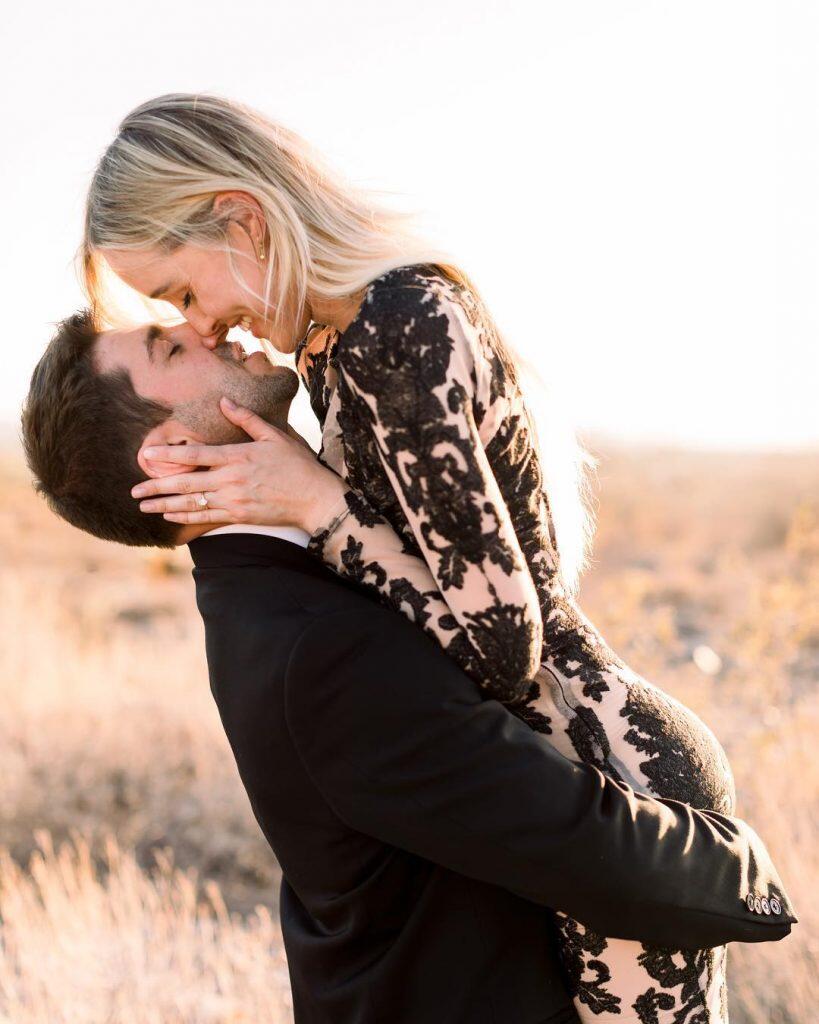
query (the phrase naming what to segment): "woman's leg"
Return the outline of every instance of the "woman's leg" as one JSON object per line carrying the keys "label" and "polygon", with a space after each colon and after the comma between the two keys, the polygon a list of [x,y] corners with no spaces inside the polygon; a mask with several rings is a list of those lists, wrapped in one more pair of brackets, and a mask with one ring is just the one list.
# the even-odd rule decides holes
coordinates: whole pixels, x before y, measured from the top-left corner
{"label": "woman's leg", "polygon": [[[613,657],[603,666],[587,668],[577,675],[568,675],[565,663],[545,666],[538,677],[541,692],[530,708],[549,719],[549,740],[568,756],[584,761],[646,793],[728,813],[734,810],[734,784],[724,752],[706,726],[690,711],[637,676]],[[726,947],[699,951],[660,949],[629,941],[599,936],[564,915],[557,914],[559,941],[567,979],[580,1019],[586,1024],[723,1024],[727,1019],[725,976]]]}
{"label": "woman's leg", "polygon": [[720,1024],[727,1021],[727,996],[725,982],[726,947],[698,951],[662,949],[635,942],[598,936],[564,915],[558,913],[557,918],[561,954],[578,1015],[582,1021],[600,1024]]}

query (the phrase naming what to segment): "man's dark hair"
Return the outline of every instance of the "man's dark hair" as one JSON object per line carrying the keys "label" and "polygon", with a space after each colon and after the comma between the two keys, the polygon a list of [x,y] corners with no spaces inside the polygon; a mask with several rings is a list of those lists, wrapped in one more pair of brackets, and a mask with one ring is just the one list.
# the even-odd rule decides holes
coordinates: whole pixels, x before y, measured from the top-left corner
{"label": "man's dark hair", "polygon": [[171,415],[172,409],[137,395],[127,370],[101,374],[94,365],[94,348],[99,332],[91,312],[86,309],[63,320],[34,370],[22,417],[22,432],[26,458],[38,492],[44,495],[53,511],[73,525],[100,538],[134,546],[174,547],[180,527],[156,515],[142,513],[129,491],[146,476],[137,462],[137,453],[146,435]]}

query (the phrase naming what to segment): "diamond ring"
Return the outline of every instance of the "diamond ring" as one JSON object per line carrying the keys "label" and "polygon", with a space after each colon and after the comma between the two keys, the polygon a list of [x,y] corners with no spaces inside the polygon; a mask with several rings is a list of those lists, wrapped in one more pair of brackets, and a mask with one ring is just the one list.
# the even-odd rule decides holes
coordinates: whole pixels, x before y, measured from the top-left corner
{"label": "diamond ring", "polygon": [[207,497],[204,492],[199,494],[196,500],[200,508],[204,509],[208,507],[208,501]]}

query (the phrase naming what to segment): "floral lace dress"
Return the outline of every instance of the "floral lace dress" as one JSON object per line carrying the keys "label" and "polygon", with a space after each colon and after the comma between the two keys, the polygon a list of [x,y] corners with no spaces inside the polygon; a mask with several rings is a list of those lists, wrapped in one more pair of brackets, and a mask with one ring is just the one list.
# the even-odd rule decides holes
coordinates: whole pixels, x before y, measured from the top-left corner
{"label": "floral lace dress", "polygon": [[[734,806],[733,780],[724,752],[708,728],[695,715],[625,666],[579,609],[563,585],[534,433],[519,389],[515,369],[485,308],[470,290],[452,282],[432,267],[414,266],[392,270],[371,283],[357,316],[342,334],[330,328],[313,329],[296,349],[297,365],[323,429],[320,460],[343,477],[350,489],[309,543],[309,549],[334,571],[370,590],[433,637],[480,686],[570,758],[586,762],[640,791],[731,814]],[[566,978],[582,1021],[652,1024],[721,1024],[726,1021],[725,949],[675,951],[597,935],[555,909]]]}

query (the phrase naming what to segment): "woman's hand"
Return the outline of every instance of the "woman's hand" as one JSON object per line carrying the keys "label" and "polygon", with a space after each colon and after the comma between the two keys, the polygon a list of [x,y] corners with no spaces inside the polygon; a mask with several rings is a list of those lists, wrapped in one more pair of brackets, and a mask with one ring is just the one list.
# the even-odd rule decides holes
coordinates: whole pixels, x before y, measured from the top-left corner
{"label": "woman's hand", "polygon": [[[252,412],[223,398],[220,409],[227,418],[254,439],[248,443],[217,446],[193,445],[152,446],[143,452],[145,458],[205,468],[197,472],[189,472],[143,481],[132,489],[132,495],[140,500],[140,510],[150,513],[162,513],[167,521],[182,524],[229,524],[296,525],[311,534],[329,521],[330,514],[347,489],[341,477],[322,465],[304,441],[271,425]],[[208,506],[202,509],[200,497],[204,493]]]}

